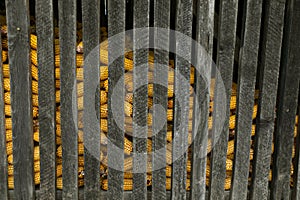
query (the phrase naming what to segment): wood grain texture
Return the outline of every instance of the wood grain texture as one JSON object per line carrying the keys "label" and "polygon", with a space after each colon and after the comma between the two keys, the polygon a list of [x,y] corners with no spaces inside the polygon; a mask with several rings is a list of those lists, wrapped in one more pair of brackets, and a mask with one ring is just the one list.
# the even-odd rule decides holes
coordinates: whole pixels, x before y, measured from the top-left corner
{"label": "wood grain texture", "polygon": [[[196,3],[195,8],[196,6],[196,40],[207,53],[209,58],[202,57],[198,55],[200,53],[200,49],[196,48],[192,54],[197,64],[195,75],[196,79],[195,90],[196,97],[194,98],[193,109],[193,133],[192,156],[191,189],[191,199],[200,199],[204,200],[206,192],[206,178],[207,156],[208,123],[209,107],[210,96],[209,93],[210,84],[211,68],[211,62],[206,63],[207,67],[201,66],[200,64],[201,60],[210,61],[212,54],[210,54],[210,46],[212,41],[208,38],[213,38],[213,34],[212,29],[209,28],[214,26],[210,23],[214,20],[209,18],[210,17],[209,13],[213,2],[199,0],[194,2]],[[200,73],[199,69],[207,69],[208,71],[205,75]],[[209,77],[203,77],[207,75]]]}
{"label": "wood grain texture", "polygon": [[62,148],[62,153],[63,159],[62,163],[63,171],[62,175],[63,181],[63,199],[78,199],[78,149],[77,145],[78,141],[77,135],[78,129],[77,112],[76,79],[76,0],[67,0],[65,1],[59,1],[58,7],[59,11],[59,25],[60,29],[59,33],[60,43],[60,81],[61,100],[60,104],[61,110],[61,126]]}
{"label": "wood grain texture", "polygon": [[[232,83],[232,76],[234,61],[234,57],[236,38],[236,27],[237,19],[238,1],[224,1],[220,1],[220,8],[219,23],[218,38],[217,61],[217,68],[219,72],[216,75],[215,92],[214,103],[213,118],[212,141],[213,146],[211,158],[211,171],[209,189],[209,199],[213,200],[216,199],[224,199],[224,183],[226,175],[226,157],[227,153],[228,131],[230,111],[230,102]],[[225,118],[221,118],[222,112]],[[224,93],[224,95],[220,94]]]}
{"label": "wood grain texture", "polygon": [[[166,118],[166,116],[162,116],[155,108],[153,111],[152,133],[158,133],[152,135],[152,147],[153,151],[155,151],[152,155],[152,200],[164,200],[167,198],[166,193],[166,172],[165,168],[166,160],[166,142],[167,126],[166,122],[159,131],[153,128],[155,127],[159,127],[161,117]],[[154,84],[153,93],[153,103],[159,105],[165,110],[169,107],[167,106],[168,98],[167,94],[168,76],[168,71],[169,57],[169,53],[160,49],[161,48],[155,48],[154,51],[155,66],[154,67],[154,82],[162,84]],[[169,29],[170,25],[170,2],[162,0],[154,0],[154,28],[162,28]],[[161,46],[169,46],[169,34],[163,36],[159,31],[154,31],[154,43],[155,47]],[[160,67],[158,63],[164,66],[166,67]]]}
{"label": "wood grain texture", "polygon": [[[125,30],[125,0],[112,0],[108,2],[108,37],[109,72],[108,107],[108,171],[108,199],[123,199],[124,196],[123,191],[123,183],[124,173],[123,171],[124,155],[123,151],[124,147],[124,86],[124,66]],[[117,38],[111,39],[115,34],[119,34]],[[118,87],[115,87],[119,81],[120,81]]]}
{"label": "wood grain texture", "polygon": [[[7,168],[7,163],[6,144],[6,138],[5,121],[5,117],[4,106],[5,108],[4,99],[3,76],[2,71],[3,70],[2,63],[2,57],[0,59],[0,108],[0,153],[1,151],[0,158],[0,198],[4,200],[8,200],[8,192],[7,181],[8,177]],[[0,45],[0,52],[2,56],[2,46],[2,45]],[[0,39],[0,44],[2,43],[1,40],[1,36]]]}
{"label": "wood grain texture", "polygon": [[300,59],[298,55],[300,48],[299,36],[300,32],[299,24],[300,11],[299,7],[300,1],[287,1],[286,8],[284,34],[282,48],[280,77],[279,80],[279,97],[278,103],[275,134],[274,133],[275,144],[274,159],[272,173],[273,171],[271,197],[273,199],[289,199],[289,193],[291,172],[292,154],[294,142],[294,137],[295,119],[298,103],[300,68]]}
{"label": "wood grain texture", "polygon": [[[124,200],[131,200],[132,198],[132,192],[130,191],[125,191],[124,194]],[[101,191],[101,197],[98,199],[103,200],[107,200],[108,198],[108,192],[106,191]],[[16,200],[15,193],[13,190],[9,190],[9,200]],[[79,200],[83,200],[84,198],[84,193],[83,189],[79,189]],[[57,192],[57,199],[62,199],[62,192],[63,191],[59,190]],[[36,195],[37,199],[41,198],[42,196],[41,192],[38,190],[37,189]],[[169,191],[167,191],[166,195],[166,199],[171,199],[171,192]],[[147,198],[150,199],[153,194],[152,192],[148,191],[147,194]],[[226,200],[229,199],[229,192],[225,192],[225,198]],[[187,197],[189,200],[190,196],[190,194],[188,191],[187,193]]]}
{"label": "wood grain texture", "polygon": [[249,174],[250,154],[250,143],[252,123],[252,117],[254,102],[254,96],[255,86],[257,67],[260,33],[262,9],[262,0],[249,0],[245,2],[246,15],[244,17],[244,23],[240,57],[238,80],[237,112],[237,122],[235,132],[235,142],[234,165],[233,170],[232,187],[230,195],[232,199],[247,199],[248,178]]}
{"label": "wood grain texture", "polygon": [[[140,200],[147,199],[147,149],[148,127],[147,118],[148,120],[148,66],[149,32],[149,28],[150,0],[136,0],[132,2],[134,6],[133,9],[134,16],[133,17],[133,41],[134,59],[133,80],[134,87],[133,96],[133,164],[133,199]],[[138,28],[143,28],[143,32],[142,30]]]}
{"label": "wood grain texture", "polygon": [[[100,124],[99,122],[100,102],[98,87],[100,79],[100,72],[99,68],[100,64],[99,60],[100,54],[99,44],[100,32],[100,1],[96,0],[91,1],[89,0],[82,0],[82,7],[83,30],[84,58],[85,58],[84,65],[84,115],[83,119],[84,143],[85,147],[84,156],[84,195],[85,199],[99,199],[100,195]],[[95,99],[95,93],[98,94]]]}
{"label": "wood grain texture", "polygon": [[283,24],[284,17],[285,1],[268,1],[266,4],[263,41],[262,48],[262,63],[259,82],[260,84],[260,92],[258,112],[258,116],[256,122],[256,131],[253,166],[250,199],[268,199],[268,181],[271,159],[272,147],[272,143],[274,128],[275,111],[277,91],[281,51],[281,44],[283,33]]}
{"label": "wood grain texture", "polygon": [[29,0],[21,0],[17,3],[14,1],[6,1],[6,12],[8,31],[8,50],[10,63],[11,97],[12,121],[13,143],[14,171],[14,188],[17,199],[34,199],[35,197],[34,175],[33,168],[33,141],[32,112],[32,104],[31,99],[32,95],[31,86],[31,71],[29,35]]}
{"label": "wood grain texture", "polygon": [[[180,38],[176,38],[175,84],[174,83],[175,91],[175,98],[174,115],[173,128],[174,138],[172,142],[172,199],[186,199],[186,170],[188,139],[188,127],[189,105],[189,94],[190,66],[189,62],[181,57],[183,51],[187,59],[188,58],[192,59],[191,58],[191,40],[187,40]],[[192,34],[192,0],[181,0],[176,2],[176,18],[175,20],[176,30],[184,34],[190,38]]]}
{"label": "wood grain texture", "polygon": [[56,106],[55,97],[55,77],[54,54],[54,46],[53,41],[54,37],[53,14],[53,6],[52,1],[48,0],[44,1],[36,1],[36,28],[38,39],[38,73],[39,81],[38,79],[39,107],[39,134],[40,156],[40,192],[49,199],[55,199],[56,195],[56,167],[55,163],[56,155],[55,130],[56,132],[55,123]]}

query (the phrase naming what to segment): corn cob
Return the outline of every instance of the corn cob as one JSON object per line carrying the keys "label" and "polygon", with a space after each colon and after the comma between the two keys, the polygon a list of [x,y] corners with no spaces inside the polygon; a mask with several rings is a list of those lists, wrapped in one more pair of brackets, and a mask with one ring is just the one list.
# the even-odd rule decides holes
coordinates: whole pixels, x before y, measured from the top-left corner
{"label": "corn cob", "polygon": [[5,118],[5,128],[8,129],[12,129],[12,122],[11,118]]}
{"label": "corn cob", "polygon": [[[123,188],[125,191],[132,190],[132,188],[133,180],[131,179],[124,179],[124,188]],[[102,182],[102,189],[107,190],[108,190],[108,181],[109,180],[105,179]],[[152,179],[150,175],[147,175],[147,186],[150,186],[151,185],[151,181]]]}
{"label": "corn cob", "polygon": [[[76,57],[76,65],[77,67],[81,67],[83,66],[84,58],[82,54],[77,54]],[[55,66],[58,67],[60,66],[60,55],[55,55]],[[32,60],[32,62],[36,63],[37,65],[37,61],[34,60],[36,56],[36,51],[35,53],[34,57],[35,56]]]}
{"label": "corn cob", "polygon": [[8,142],[12,141],[12,130],[10,129],[8,130],[6,130],[6,142]]}
{"label": "corn cob", "polygon": [[[83,143],[78,143],[78,155],[83,155],[84,153],[84,147]],[[56,154],[58,157],[62,157],[62,145],[60,145],[57,149]]]}
{"label": "corn cob", "polygon": [[37,48],[37,36],[33,34],[31,34],[30,37],[30,44],[31,48],[36,50]]}
{"label": "corn cob", "polygon": [[2,48],[3,50],[7,50],[8,48],[8,43],[7,38],[2,38]]}
{"label": "corn cob", "polygon": [[31,63],[36,66],[38,66],[37,51],[35,50],[31,50],[31,57],[30,55],[31,59]]}
{"label": "corn cob", "polygon": [[108,92],[108,80],[109,79],[105,80],[103,86],[106,92]]}
{"label": "corn cob", "polygon": [[2,63],[6,62],[8,57],[8,52],[3,50],[2,53]]}
{"label": "corn cob", "polygon": [[9,64],[3,64],[2,67],[3,77],[5,78],[9,78],[10,76]]}

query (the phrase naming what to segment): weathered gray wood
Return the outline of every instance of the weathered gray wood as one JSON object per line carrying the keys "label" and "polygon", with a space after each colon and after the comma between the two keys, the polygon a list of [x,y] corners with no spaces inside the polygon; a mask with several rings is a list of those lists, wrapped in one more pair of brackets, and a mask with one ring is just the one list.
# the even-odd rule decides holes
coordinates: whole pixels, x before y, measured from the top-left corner
{"label": "weathered gray wood", "polygon": [[29,0],[21,0],[17,2],[13,1],[6,1],[6,13],[8,29],[8,47],[10,71],[10,78],[12,121],[13,143],[14,171],[14,187],[17,199],[34,199],[35,197],[33,162],[33,141],[32,112],[32,107],[31,70],[30,54],[29,15]]}
{"label": "weathered gray wood", "polygon": [[[209,199],[224,199],[224,183],[226,176],[226,164],[227,146],[229,129],[228,131],[230,111],[230,102],[232,83],[232,76],[234,61],[234,57],[236,37],[236,27],[237,19],[238,1],[228,1],[222,0],[220,4],[219,27],[218,34],[217,65],[220,74],[217,73],[216,76],[213,117],[212,142],[213,146],[211,158],[211,169],[209,189]],[[224,96],[222,95],[222,81],[224,85]],[[225,119],[221,119],[221,114],[223,111]],[[224,123],[221,124],[222,120]]]}
{"label": "weathered gray wood", "polygon": [[[123,172],[124,166],[123,167],[124,157],[123,151],[124,147],[124,76],[124,66],[125,30],[125,0],[112,0],[108,2],[108,45],[109,67],[109,73],[108,106],[108,171],[108,199],[123,199],[123,180],[124,176]],[[119,33],[119,35],[113,39],[111,37]],[[115,88],[119,80],[120,84]],[[116,59],[114,58],[118,55]]]}
{"label": "weathered gray wood", "polygon": [[[131,200],[132,198],[132,192],[130,191],[125,191],[124,194],[124,200]],[[101,191],[101,197],[98,199],[103,200],[109,199],[108,198],[108,192],[106,191]],[[9,200],[16,200],[15,193],[13,190],[9,190]],[[79,200],[83,200],[84,198],[84,193],[83,189],[79,189]],[[63,191],[59,190],[57,192],[57,199],[60,200],[62,199],[62,192]],[[43,196],[39,190],[37,190],[36,193],[37,198],[39,198],[43,197]],[[167,191],[166,196],[167,199],[171,199],[171,192],[169,191]],[[147,194],[147,198],[150,199],[153,194],[152,192],[148,191]],[[226,200],[229,199],[229,192],[226,191],[225,194],[225,198]],[[187,197],[189,200],[190,195],[189,191],[188,193],[187,191]]]}
{"label": "weathered gray wood", "polygon": [[284,37],[282,47],[282,64],[280,72],[279,87],[279,95],[276,124],[275,135],[275,142],[274,144],[275,148],[272,172],[271,197],[273,199],[289,199],[290,178],[292,158],[292,154],[294,142],[295,114],[296,115],[298,103],[300,68],[300,60],[299,56],[300,44],[299,38],[300,30],[300,25],[299,21],[300,17],[300,1],[292,0],[291,1],[287,1],[285,18]]}
{"label": "weathered gray wood", "polygon": [[[294,180],[293,190],[291,193],[292,198],[290,199],[294,200],[298,200],[300,197],[300,129],[298,128],[298,130],[296,140],[295,151],[295,155],[294,160],[295,158],[294,165],[294,169],[293,182]],[[298,98],[298,113],[300,113],[300,102]],[[299,127],[299,121],[298,123],[298,127]]]}
{"label": "weathered gray wood", "polygon": [[254,101],[254,96],[256,76],[260,34],[262,7],[262,0],[249,0],[245,3],[246,9],[244,19],[243,35],[240,54],[240,58],[238,80],[237,112],[237,121],[235,133],[235,146],[233,174],[232,183],[232,187],[230,195],[230,199],[247,199],[248,178],[249,174],[250,154],[250,142],[252,126],[252,117]]}
{"label": "weathered gray wood", "polygon": [[[100,63],[99,56],[99,45],[100,7],[100,1],[96,0],[91,1],[89,0],[83,0],[82,3],[83,33],[84,55],[85,60],[84,65],[84,115],[83,119],[84,143],[85,147],[84,156],[84,195],[85,199],[99,199],[100,195],[100,130],[99,115],[100,109],[99,107],[100,101],[99,97],[100,93],[97,86],[100,80],[100,73],[99,69]],[[95,89],[96,91],[96,103],[95,100]]]}
{"label": "weathered gray wood", "polygon": [[279,0],[277,1],[267,1],[266,4],[263,41],[262,48],[262,58],[260,76],[260,81],[259,79],[260,87],[259,86],[260,93],[258,115],[256,122],[256,129],[255,144],[251,187],[250,195],[250,199],[268,199],[268,183],[272,149],[272,143],[274,128],[275,111],[277,91],[280,62],[281,50],[281,44],[283,33],[283,25],[285,5],[285,1]]}
{"label": "weathered gray wood", "polygon": [[59,1],[58,7],[59,11],[59,25],[60,29],[59,33],[60,43],[60,88],[61,100],[60,104],[61,110],[61,126],[62,148],[62,152],[63,160],[62,164],[63,170],[62,176],[63,180],[63,189],[62,194],[64,199],[78,199],[78,145],[77,133],[78,131],[77,113],[76,70],[76,0],[67,0],[65,1]]}
{"label": "weathered gray wood", "polygon": [[[159,127],[159,124],[161,124],[161,118],[166,118],[166,116],[162,116],[155,108],[153,111],[152,134],[152,144],[152,148],[154,152],[152,155],[152,200],[166,200],[166,172],[165,168],[166,162],[166,144],[167,124],[162,125],[164,126],[159,130],[153,127]],[[167,93],[168,77],[168,70],[169,56],[168,52],[160,50],[157,46],[169,46],[169,35],[165,35],[163,38],[159,31],[154,31],[154,47],[155,45],[154,54],[155,63],[154,70],[154,83],[161,83],[159,84],[154,84],[153,93],[153,105],[157,104],[167,111],[168,107],[167,105],[168,99]],[[169,29],[170,25],[170,1],[158,0],[154,0],[154,28],[162,28]],[[158,66],[158,63],[162,65],[163,67]]]}
{"label": "weathered gray wood", "polygon": [[[186,199],[186,170],[188,139],[188,133],[189,107],[189,102],[190,94],[189,96],[190,78],[190,65],[188,61],[179,56],[179,52],[185,52],[185,56],[191,59],[191,41],[182,39],[176,38],[176,52],[175,77],[174,89],[175,93],[175,98],[174,100],[175,104],[174,109],[173,128],[174,138],[172,142],[172,199]],[[192,0],[182,0],[175,2],[177,3],[176,8],[176,30],[184,34],[189,37],[193,36],[192,35]]]}
{"label": "weathered gray wood", "polygon": [[[192,161],[191,184],[191,193],[192,199],[200,199],[204,200],[206,192],[206,177],[207,155],[208,124],[209,108],[210,95],[209,95],[211,67],[211,63],[207,63],[208,77],[203,77],[206,75],[202,74],[200,76],[200,71],[196,70],[195,75],[195,86],[195,91],[196,95],[194,99],[193,110],[193,133],[192,135],[193,139],[192,150],[193,148]],[[211,42],[213,42],[209,39],[213,37],[213,33],[211,27],[213,27],[213,24],[209,24],[214,20],[211,19],[209,14],[211,5],[214,1],[213,2],[198,0],[196,5],[193,6],[197,7],[196,14],[196,40],[207,53],[208,56],[211,56],[210,51]],[[192,56],[196,57],[195,63],[198,63],[196,69],[204,68],[205,67],[200,65],[200,61],[208,58],[204,58],[206,56],[198,57],[198,52],[201,49],[196,49]]]}
{"label": "weathered gray wood", "polygon": [[[8,200],[8,190],[7,181],[8,177],[7,168],[7,163],[6,144],[6,138],[5,123],[4,100],[3,77],[2,70],[3,72],[2,63],[2,57],[0,57],[0,153],[1,151],[0,158],[0,195],[1,193],[0,198],[4,200]],[[0,55],[2,55],[2,45],[1,45],[0,46]],[[1,44],[1,38],[0,36],[0,44]]]}
{"label": "weathered gray wood", "polygon": [[[132,199],[138,200],[147,199],[147,149],[148,127],[147,118],[148,120],[148,60],[149,32],[149,28],[150,0],[134,0],[133,3],[133,29],[134,27],[133,36],[134,64],[133,75],[134,90],[133,95],[133,195]],[[140,28],[144,28],[142,32]]]}
{"label": "weathered gray wood", "polygon": [[51,0],[44,1],[36,0],[36,28],[38,40],[38,64],[39,62],[38,71],[38,79],[39,107],[39,135],[40,157],[40,191],[49,199],[55,199],[56,195],[56,167],[55,163],[56,153],[55,116],[56,112],[55,91],[55,76],[54,53],[54,46],[53,41],[54,37],[53,16],[53,5]]}

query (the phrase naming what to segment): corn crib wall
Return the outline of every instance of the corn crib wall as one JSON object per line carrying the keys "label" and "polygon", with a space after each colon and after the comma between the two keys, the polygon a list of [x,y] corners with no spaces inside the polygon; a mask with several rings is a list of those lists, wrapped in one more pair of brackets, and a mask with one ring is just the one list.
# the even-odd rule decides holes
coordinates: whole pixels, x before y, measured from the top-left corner
{"label": "corn crib wall", "polygon": [[[0,3],[1,16],[0,109],[0,199],[194,199],[300,199],[299,128],[298,130],[300,59],[300,0],[230,0],[179,0],[175,1],[155,0],[111,0],[107,1],[93,0],[66,0],[62,1],[40,0],[7,0]],[[197,41],[214,61],[220,76],[213,75],[216,70],[212,70],[211,80],[205,80],[183,57],[177,56],[183,49],[186,57],[197,60],[194,47],[189,51],[189,40],[177,40],[171,31],[162,36],[157,32],[151,33],[149,27],[159,27],[178,31]],[[159,115],[158,109],[148,114],[148,108],[154,104],[160,104],[165,111],[163,116],[167,121],[156,135],[147,138],[148,134]],[[98,84],[95,94],[95,116],[90,115],[89,105],[82,100],[89,98],[87,92],[95,80]],[[107,38],[133,28],[145,28],[143,34],[129,38],[123,34],[107,43]],[[177,50],[172,53],[157,49],[138,49],[142,44],[150,47],[152,43],[166,45]],[[85,62],[91,52],[100,58],[92,63],[96,67],[83,71]],[[126,102],[117,105],[113,98],[113,89],[124,74],[126,80],[120,82],[118,102]],[[112,111],[115,105],[118,109],[119,119],[125,127],[118,127]],[[175,68],[172,72],[158,66],[156,62]],[[191,83],[185,85],[180,78],[174,78],[179,73]],[[163,87],[151,83],[154,79],[169,85]],[[152,150],[162,149],[162,154],[145,154]],[[126,52],[129,42],[137,52]],[[109,63],[116,50],[121,56]],[[119,147],[124,154],[115,154],[115,146]],[[218,79],[223,81],[223,97],[218,88],[222,86]],[[138,84],[146,84],[142,89],[133,90]],[[212,63],[207,62],[208,71],[213,68]],[[143,63],[150,63],[145,67],[135,67]],[[132,125],[133,121],[148,129]],[[101,123],[89,123],[95,118]],[[140,173],[129,173],[137,169]],[[160,167],[162,163],[167,163],[165,167]],[[79,96],[74,100],[73,93]],[[175,160],[178,153],[182,154]]]}

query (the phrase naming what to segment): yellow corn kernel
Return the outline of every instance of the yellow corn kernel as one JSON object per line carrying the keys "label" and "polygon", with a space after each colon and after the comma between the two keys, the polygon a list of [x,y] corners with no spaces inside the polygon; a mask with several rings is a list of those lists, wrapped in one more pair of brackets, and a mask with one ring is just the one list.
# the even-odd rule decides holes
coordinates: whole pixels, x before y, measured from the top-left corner
{"label": "yellow corn kernel", "polygon": [[30,55],[31,59],[31,63],[36,66],[38,66],[37,51],[35,50],[31,50],[31,57]]}
{"label": "yellow corn kernel", "polygon": [[13,143],[11,142],[7,142],[6,145],[6,151],[7,155],[11,155],[13,152]]}
{"label": "yellow corn kernel", "polygon": [[31,48],[36,50],[37,48],[37,36],[33,34],[31,34],[30,37],[30,44]]}
{"label": "yellow corn kernel", "polygon": [[10,79],[8,78],[4,78],[3,80],[4,90],[6,91],[10,91]]}
{"label": "yellow corn kernel", "polygon": [[8,52],[4,50],[2,52],[2,63],[6,62],[8,57]]}
{"label": "yellow corn kernel", "polygon": [[5,118],[5,128],[8,129],[12,129],[12,122],[11,118]]}
{"label": "yellow corn kernel", "polygon": [[108,79],[108,66],[101,66],[100,69],[100,79],[101,81],[104,80]]}
{"label": "yellow corn kernel", "polygon": [[132,116],[133,108],[132,104],[130,104],[130,103],[125,101],[124,104],[124,108],[125,116]]}

